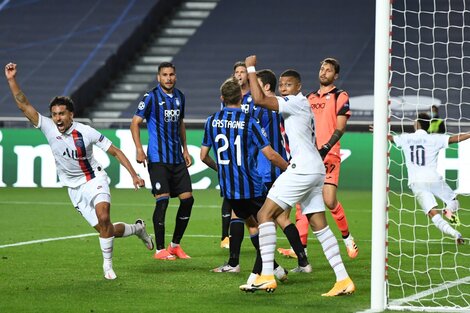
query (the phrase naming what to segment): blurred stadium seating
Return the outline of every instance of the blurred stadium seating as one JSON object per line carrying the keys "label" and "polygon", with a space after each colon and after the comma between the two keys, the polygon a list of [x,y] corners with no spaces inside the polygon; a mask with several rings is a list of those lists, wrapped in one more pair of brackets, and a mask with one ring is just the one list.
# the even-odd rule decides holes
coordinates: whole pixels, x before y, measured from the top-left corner
{"label": "blurred stadium seating", "polygon": [[[0,42],[0,58],[5,64],[10,61],[19,64],[19,82],[32,103],[43,113],[48,111],[47,106],[51,98],[56,94],[72,95],[76,102],[79,113],[88,105],[92,104],[93,98],[127,62],[148,37],[152,30],[152,25],[158,25],[154,18],[160,18],[178,1],[158,0],[102,0],[98,1],[82,0],[36,0],[3,1],[4,6],[0,10],[0,31],[2,35]],[[0,117],[21,116],[21,114],[13,103],[7,85],[4,83],[0,85]]]}
{"label": "blurred stadium seating", "polygon": [[[286,1],[279,0],[219,0],[218,4],[204,22],[183,46],[179,47],[173,61],[177,67],[178,87],[185,92],[187,100],[186,119],[193,119],[201,121],[219,107],[219,87],[221,82],[231,74],[233,64],[251,54],[258,54],[259,60],[258,69],[271,67],[278,75],[287,68],[294,68],[302,74],[304,94],[318,88],[317,74],[320,60],[329,56],[338,58],[342,65],[338,86],[348,91],[352,98],[351,105],[354,114],[350,121],[371,121],[373,112],[374,30],[375,0],[353,1],[334,0],[326,1],[292,0]],[[165,15],[185,0],[103,0],[99,1],[19,0],[7,2],[0,10],[0,29],[3,35],[0,44],[0,55],[3,62],[13,61],[19,64],[21,73],[19,79],[31,101],[43,112],[47,112],[47,105],[52,96],[58,94],[71,94],[78,104],[80,116],[94,116],[89,108],[98,107],[97,99],[103,100],[113,85],[125,85],[117,79],[123,71],[131,65],[151,37],[155,37],[160,23],[165,20]],[[21,115],[13,104],[6,84],[0,84],[0,117]],[[117,117],[128,119],[132,117],[138,99],[128,101],[127,108],[118,111]],[[465,115],[457,105],[445,110],[446,115],[458,118]],[[131,90],[137,94],[142,94],[156,84],[150,79],[146,84],[140,83],[142,90]],[[444,105],[450,99],[441,99]]]}

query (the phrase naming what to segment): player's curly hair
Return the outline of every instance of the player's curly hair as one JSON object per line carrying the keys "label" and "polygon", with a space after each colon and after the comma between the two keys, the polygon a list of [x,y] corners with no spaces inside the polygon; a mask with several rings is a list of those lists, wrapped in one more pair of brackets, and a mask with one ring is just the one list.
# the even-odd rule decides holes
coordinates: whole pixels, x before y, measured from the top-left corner
{"label": "player's curly hair", "polygon": [[64,105],[68,111],[73,113],[74,111],[74,104],[73,100],[69,97],[65,96],[55,96],[51,101],[49,105],[49,109],[51,112],[52,107],[57,106]]}
{"label": "player's curly hair", "polygon": [[320,62],[320,66],[321,66],[325,63],[332,65],[334,69],[336,74],[339,74],[340,70],[340,64],[338,60],[334,58],[330,57],[329,57],[327,58],[326,58]]}

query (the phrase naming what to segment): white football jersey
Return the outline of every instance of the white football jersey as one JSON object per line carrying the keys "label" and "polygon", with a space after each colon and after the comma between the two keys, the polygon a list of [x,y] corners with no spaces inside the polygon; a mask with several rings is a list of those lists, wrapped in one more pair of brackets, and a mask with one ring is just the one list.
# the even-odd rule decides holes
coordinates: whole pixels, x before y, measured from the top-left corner
{"label": "white football jersey", "polygon": [[411,184],[415,182],[431,182],[440,181],[442,178],[440,174],[436,171],[439,151],[448,147],[449,136],[442,134],[428,134],[425,130],[419,129],[414,133],[397,135],[393,137],[395,144],[402,149],[404,154],[408,173],[408,184]]}
{"label": "white football jersey", "polygon": [[106,175],[104,168],[93,158],[93,146],[94,144],[106,152],[113,143],[92,127],[83,124],[75,121],[71,126],[64,134],[60,133],[52,119],[46,117],[39,114],[39,119],[37,127],[43,132],[51,148],[55,161],[59,178],[62,184],[65,186],[73,188],[85,183],[97,176]]}
{"label": "white football jersey", "polygon": [[307,99],[302,93],[295,95],[290,95],[286,97],[277,97],[279,105],[279,111],[284,121],[284,127],[286,135],[285,143],[289,150],[291,158],[289,167],[295,172],[303,174],[325,174],[325,169],[322,159],[315,145],[315,126],[314,117]]}

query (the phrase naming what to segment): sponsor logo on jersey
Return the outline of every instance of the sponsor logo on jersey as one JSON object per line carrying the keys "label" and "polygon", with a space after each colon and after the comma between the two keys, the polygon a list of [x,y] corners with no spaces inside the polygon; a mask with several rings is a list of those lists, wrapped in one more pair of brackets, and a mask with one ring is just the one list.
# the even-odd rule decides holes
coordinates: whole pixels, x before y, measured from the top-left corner
{"label": "sponsor logo on jersey", "polygon": [[180,114],[180,110],[178,109],[172,110],[174,109],[164,110],[164,118],[165,122],[177,122],[179,119]]}
{"label": "sponsor logo on jersey", "polygon": [[160,106],[161,106],[166,103],[164,102],[166,101],[163,101],[158,103],[159,105]]}
{"label": "sponsor logo on jersey", "polygon": [[312,109],[324,109],[326,105],[326,103],[324,102],[322,103],[312,103],[311,106]]}

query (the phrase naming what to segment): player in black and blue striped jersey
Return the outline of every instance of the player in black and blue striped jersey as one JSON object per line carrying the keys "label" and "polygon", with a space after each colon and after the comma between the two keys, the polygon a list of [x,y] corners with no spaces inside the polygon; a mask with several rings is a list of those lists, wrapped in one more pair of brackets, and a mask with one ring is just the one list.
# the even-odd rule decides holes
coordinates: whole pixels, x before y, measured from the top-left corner
{"label": "player in black and blue striped jersey", "polygon": [[[256,216],[265,199],[266,189],[257,168],[257,156],[259,152],[263,153],[268,160],[283,170],[287,168],[288,163],[276,152],[272,148],[262,129],[255,119],[241,110],[241,103],[242,95],[240,86],[236,79],[232,77],[224,82],[220,89],[225,106],[222,110],[210,116],[206,122],[204,136],[201,148],[201,160],[210,167],[218,172],[221,194],[233,210],[237,217],[244,219],[248,226],[252,228],[257,227]],[[216,272],[240,272],[238,261],[239,251],[232,251],[236,246],[230,242],[230,258],[228,263],[214,270]],[[252,272],[257,273],[261,270],[261,263],[257,262]],[[210,148],[214,149],[216,160],[214,161],[209,155]],[[256,240],[252,240],[255,247],[260,247],[256,235]],[[261,261],[259,250],[257,257]],[[284,276],[284,270],[281,268]]]}
{"label": "player in black and blue striped jersey", "polygon": [[[184,122],[185,104],[185,95],[175,87],[176,81],[176,68],[171,62],[164,62],[159,65],[157,75],[158,85],[144,95],[139,104],[130,126],[132,136],[137,150],[136,161],[146,166],[148,162],[148,169],[152,185],[152,193],[156,199],[156,204],[153,216],[156,244],[155,259],[164,260],[173,260],[177,257],[183,259],[190,258],[181,248],[180,243],[189,221],[194,200],[192,194],[192,188],[188,168],[192,162],[188,150],[186,140],[186,131]],[[164,240],[165,230],[165,217],[170,197],[178,197],[180,201],[172,241],[166,250]],[[140,138],[140,125],[146,118],[149,140],[147,154],[144,152]]]}

